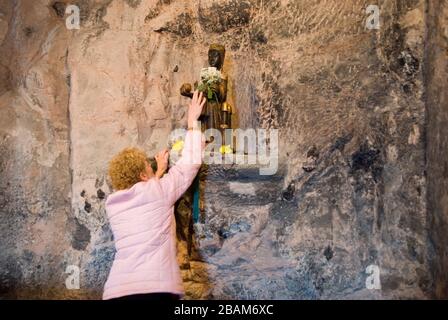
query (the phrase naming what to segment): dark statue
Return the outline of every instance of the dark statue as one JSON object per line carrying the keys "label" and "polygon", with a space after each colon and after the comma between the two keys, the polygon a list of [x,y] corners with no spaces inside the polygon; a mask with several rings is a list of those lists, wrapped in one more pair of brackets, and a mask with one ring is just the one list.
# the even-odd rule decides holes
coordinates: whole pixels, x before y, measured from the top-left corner
{"label": "dark statue", "polygon": [[[228,78],[221,74],[221,79],[217,82],[211,82],[206,84],[202,84],[206,82],[203,78],[201,84],[195,83],[193,88],[204,92],[204,96],[207,97],[207,102],[203,109],[199,120],[201,121],[202,131],[213,128],[219,130],[223,133],[226,128],[231,128],[231,118],[232,110],[230,104],[226,103]],[[225,47],[218,44],[211,44],[208,53],[208,62],[210,66],[215,68],[220,72],[223,66],[225,55]],[[194,91],[191,84],[185,82],[180,89],[181,95],[192,98]]]}

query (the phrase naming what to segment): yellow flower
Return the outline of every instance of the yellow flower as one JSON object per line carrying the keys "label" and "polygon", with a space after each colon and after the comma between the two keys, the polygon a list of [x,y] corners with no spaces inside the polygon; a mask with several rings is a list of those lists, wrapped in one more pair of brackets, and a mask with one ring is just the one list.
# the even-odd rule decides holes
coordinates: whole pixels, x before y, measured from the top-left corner
{"label": "yellow flower", "polygon": [[224,147],[224,145],[220,147],[220,153],[222,154],[226,154],[233,153],[233,151],[230,145],[225,145]]}
{"label": "yellow flower", "polygon": [[184,141],[182,140],[177,140],[172,146],[172,150],[177,151],[178,151],[182,150],[184,145]]}

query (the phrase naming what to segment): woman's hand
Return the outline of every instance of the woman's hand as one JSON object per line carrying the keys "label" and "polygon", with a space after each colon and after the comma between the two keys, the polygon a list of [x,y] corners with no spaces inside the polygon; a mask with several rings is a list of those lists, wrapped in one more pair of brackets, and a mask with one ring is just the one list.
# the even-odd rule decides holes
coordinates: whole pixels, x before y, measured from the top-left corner
{"label": "woman's hand", "polygon": [[155,157],[155,159],[157,163],[157,171],[155,174],[156,178],[160,178],[163,176],[167,169],[168,165],[169,153],[168,149],[162,149]]}
{"label": "woman's hand", "polygon": [[188,113],[188,127],[191,128],[195,127],[196,123],[200,116],[203,107],[207,100],[203,97],[203,93],[196,90],[193,95],[192,100],[189,106]]}

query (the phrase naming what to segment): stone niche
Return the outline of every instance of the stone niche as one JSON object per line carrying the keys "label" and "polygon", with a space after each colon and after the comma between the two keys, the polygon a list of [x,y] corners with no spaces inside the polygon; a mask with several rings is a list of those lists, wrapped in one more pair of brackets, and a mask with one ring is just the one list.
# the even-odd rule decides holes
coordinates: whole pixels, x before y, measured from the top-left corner
{"label": "stone niche", "polygon": [[[224,71],[229,77],[230,102],[238,110],[233,119],[239,128],[279,129],[279,162],[276,174],[261,177],[252,166],[204,166],[200,173],[204,211],[197,224],[191,220],[191,190],[175,205],[178,230],[178,258],[188,299],[395,299],[448,297],[446,270],[448,266],[446,162],[447,81],[446,64],[448,7],[443,0],[380,1],[380,29],[366,29],[368,2],[360,0],[337,1],[257,0],[127,0],[33,1],[18,0],[0,2],[0,224],[0,298],[99,299],[116,251],[103,204],[112,190],[106,174],[109,159],[124,147],[137,145],[152,154],[166,145],[169,132],[186,124],[187,99],[179,95],[180,85],[198,78],[200,69],[205,66],[209,43],[222,43],[227,49]],[[67,29],[65,8],[72,3],[80,8],[80,29]],[[367,278],[376,265],[380,273],[381,289],[369,289]],[[80,272],[80,288],[69,291],[65,281],[74,269]]]}

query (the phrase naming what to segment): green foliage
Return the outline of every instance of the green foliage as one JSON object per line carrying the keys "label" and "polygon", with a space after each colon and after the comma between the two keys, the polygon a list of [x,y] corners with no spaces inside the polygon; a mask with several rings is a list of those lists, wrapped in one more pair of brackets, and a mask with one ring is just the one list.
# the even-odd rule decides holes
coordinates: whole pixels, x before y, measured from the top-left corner
{"label": "green foliage", "polygon": [[215,91],[211,86],[206,83],[203,83],[203,82],[198,85],[197,90],[201,92],[206,96],[209,101],[212,100],[216,100],[217,102],[217,95]]}

